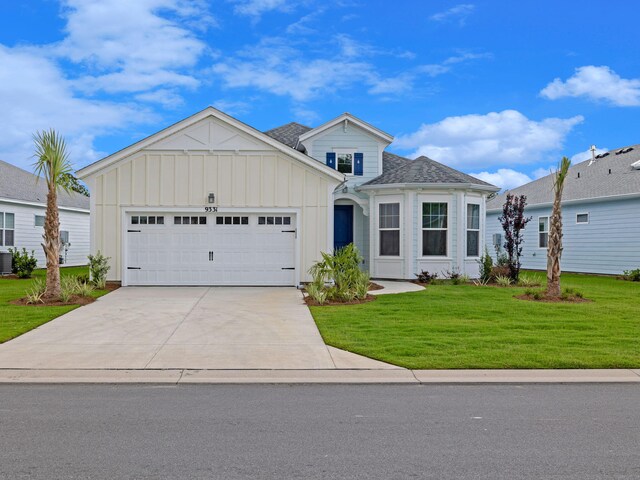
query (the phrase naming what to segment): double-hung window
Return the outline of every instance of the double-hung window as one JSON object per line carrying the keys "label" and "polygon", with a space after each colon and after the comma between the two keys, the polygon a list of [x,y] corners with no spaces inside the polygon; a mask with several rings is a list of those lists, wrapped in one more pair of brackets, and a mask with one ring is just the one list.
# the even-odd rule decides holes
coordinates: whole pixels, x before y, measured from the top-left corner
{"label": "double-hung window", "polygon": [[549,217],[539,217],[539,225],[538,229],[539,235],[539,248],[548,248],[549,222]]}
{"label": "double-hung window", "polygon": [[479,255],[480,222],[480,204],[467,204],[467,216],[466,227],[467,231],[466,236],[467,243],[466,244],[466,253],[467,257],[478,257]]}
{"label": "double-hung window", "polygon": [[37,215],[35,215],[34,221],[34,225],[37,227],[44,227],[45,223],[45,216]]}
{"label": "double-hung window", "polygon": [[0,246],[14,246],[15,232],[15,218],[13,213],[0,212]]}
{"label": "double-hung window", "polygon": [[400,256],[400,203],[381,203],[379,206],[379,232],[380,246],[379,250],[380,256]]}
{"label": "double-hung window", "polygon": [[422,256],[447,256],[448,229],[448,203],[422,203]]}
{"label": "double-hung window", "polygon": [[353,166],[354,158],[354,154],[351,152],[345,153],[347,152],[336,152],[336,167],[339,172],[344,174],[351,175],[354,173]]}

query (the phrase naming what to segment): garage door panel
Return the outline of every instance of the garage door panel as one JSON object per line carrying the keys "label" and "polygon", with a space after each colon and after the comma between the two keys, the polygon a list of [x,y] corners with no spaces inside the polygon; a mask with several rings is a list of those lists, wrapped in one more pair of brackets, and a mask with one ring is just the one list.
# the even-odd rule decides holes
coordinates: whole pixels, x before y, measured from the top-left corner
{"label": "garage door panel", "polygon": [[[127,283],[134,285],[295,285],[295,233],[292,226],[292,216],[262,218],[262,225],[258,220],[258,215],[245,213],[232,216],[220,216],[196,217],[186,214],[165,214],[166,222],[161,225],[136,225],[127,234],[127,263],[132,269],[127,269]],[[198,219],[196,224],[192,223],[194,218]],[[266,225],[268,219],[272,224]]]}

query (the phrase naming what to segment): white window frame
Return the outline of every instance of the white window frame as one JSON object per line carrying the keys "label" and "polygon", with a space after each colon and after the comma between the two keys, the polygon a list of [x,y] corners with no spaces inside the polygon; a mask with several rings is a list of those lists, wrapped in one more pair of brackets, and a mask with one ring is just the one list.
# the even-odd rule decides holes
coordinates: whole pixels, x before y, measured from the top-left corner
{"label": "white window frame", "polygon": [[[536,231],[538,239],[537,243],[539,249],[545,249],[545,251],[548,247],[549,231],[549,226],[550,216],[539,216],[538,218],[537,229]],[[543,234],[541,233],[546,233],[547,237],[547,246],[541,246],[540,243],[540,234]],[[541,219],[546,219],[546,230],[541,231],[540,228],[540,223]]]}
{"label": "white window frame", "polygon": [[[580,213],[576,213],[576,224],[580,225],[589,224],[590,222],[590,216],[589,212],[578,212]],[[587,216],[587,220],[586,222],[582,222],[578,221],[578,217],[581,215],[585,215]]]}
{"label": "white window frame", "polygon": [[351,154],[351,172],[347,173],[348,172],[341,172],[345,175],[350,176],[354,176],[355,161],[355,157],[356,149],[335,149],[332,151],[336,154],[335,167],[336,171],[340,172],[338,164],[340,155],[346,155]]}
{"label": "white window frame", "polygon": [[[446,259],[450,258],[451,244],[450,246],[451,236],[451,221],[450,223],[451,215],[451,203],[449,200],[434,198],[421,198],[419,201],[418,219],[420,228],[419,229],[419,247],[420,259]],[[436,204],[434,203],[447,204],[447,227],[443,229],[441,228],[429,228],[423,227],[423,210],[424,204]],[[446,233],[446,250],[445,255],[425,255],[424,252],[423,232],[428,230],[429,231],[440,231],[444,230]]]}
{"label": "white window frame", "polygon": [[[34,227],[39,228],[37,227],[43,228],[46,221],[46,217],[47,216],[43,215],[34,214]],[[42,218],[43,219],[43,223],[42,225],[38,225],[37,222],[38,217]]]}
{"label": "white window frame", "polygon": [[[2,221],[0,224],[0,247],[15,247],[16,240],[15,235],[15,213],[9,212],[0,211],[0,216],[2,217]],[[13,240],[11,245],[6,245],[6,231],[10,229],[13,233]],[[6,215],[11,215],[13,219],[13,228],[6,228]]]}
{"label": "white window frame", "polygon": [[[482,222],[481,205],[480,203],[468,202],[465,206],[465,248],[465,258],[478,259],[481,255],[481,238]],[[477,232],[478,238],[477,244],[478,248],[478,251],[476,255],[468,256],[468,232]],[[470,206],[476,206],[478,209],[478,228],[469,228],[469,215],[468,211]]]}
{"label": "white window frame", "polygon": [[[389,198],[382,201],[378,201],[376,207],[377,244],[376,254],[377,252],[377,258],[386,259],[401,259],[402,255],[403,247],[402,243],[403,239],[402,227],[403,223],[402,210],[403,206],[401,201],[396,198]],[[381,238],[381,231],[398,231],[398,235],[399,247],[397,255],[382,255],[381,250],[382,245]],[[382,205],[398,205],[398,227],[389,228],[389,227],[382,228],[380,225],[380,209]]]}

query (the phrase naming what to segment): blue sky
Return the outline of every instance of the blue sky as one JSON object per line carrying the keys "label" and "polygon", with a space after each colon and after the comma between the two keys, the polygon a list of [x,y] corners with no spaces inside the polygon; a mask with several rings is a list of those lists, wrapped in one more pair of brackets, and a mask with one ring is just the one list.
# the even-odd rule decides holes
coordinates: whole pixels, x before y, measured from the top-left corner
{"label": "blue sky", "polygon": [[0,159],[30,169],[33,131],[54,127],[67,137],[76,168],[97,160],[212,104],[262,131],[294,120],[313,127],[347,111],[396,136],[390,151],[412,157],[422,154],[505,187],[512,187],[549,172],[563,154],[581,160],[592,143],[605,150],[640,143],[637,125],[640,108],[640,57],[634,20],[640,13],[640,3],[628,1],[536,1],[336,0],[190,0],[31,0],[1,3],[0,14]]}

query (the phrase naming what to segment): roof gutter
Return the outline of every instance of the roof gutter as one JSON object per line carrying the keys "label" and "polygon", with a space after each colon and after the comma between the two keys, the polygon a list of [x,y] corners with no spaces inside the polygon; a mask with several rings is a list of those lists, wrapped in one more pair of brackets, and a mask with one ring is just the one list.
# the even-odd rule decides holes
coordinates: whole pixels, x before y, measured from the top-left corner
{"label": "roof gutter", "polygon": [[[24,205],[38,207],[46,208],[46,203],[41,203],[21,200],[5,198],[0,198],[0,202],[2,202],[20,205]],[[90,210],[77,207],[69,207],[58,205],[58,209],[61,210],[90,214]]]}
{"label": "roof gutter", "polygon": [[397,184],[384,184],[362,185],[354,188],[357,191],[382,190],[401,189],[432,189],[439,190],[462,189],[469,189],[486,192],[496,192],[500,190],[499,187],[469,183],[401,183]]}
{"label": "roof gutter", "polygon": [[[636,193],[615,195],[608,196],[592,197],[582,199],[564,200],[562,201],[562,205],[569,205],[587,203],[592,203],[598,201],[606,202],[613,201],[640,198],[640,192]],[[545,203],[529,204],[525,208],[543,208],[552,206],[554,202],[543,202]],[[491,213],[502,212],[502,207],[497,208],[487,208],[486,212]]]}

